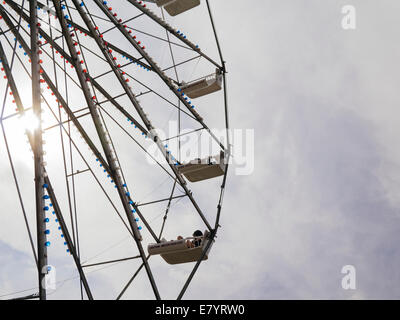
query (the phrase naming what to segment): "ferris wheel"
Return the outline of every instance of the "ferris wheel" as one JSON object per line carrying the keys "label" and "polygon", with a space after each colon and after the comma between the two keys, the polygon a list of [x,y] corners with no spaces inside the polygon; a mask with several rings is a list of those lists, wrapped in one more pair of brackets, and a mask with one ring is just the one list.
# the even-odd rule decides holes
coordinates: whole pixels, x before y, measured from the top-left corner
{"label": "ferris wheel", "polygon": [[[35,266],[37,287],[25,291],[25,299],[46,299],[50,294],[48,283],[50,275],[57,268],[57,279],[64,274],[73,274],[78,298],[91,300],[98,297],[95,273],[100,272],[120,288],[114,298],[121,299],[138,283],[134,297],[140,297],[140,291],[146,286],[154,299],[164,298],[159,282],[161,273],[166,288],[173,282],[177,298],[182,299],[201,263],[212,258],[212,247],[216,244],[231,152],[230,144],[225,64],[208,0],[151,0],[145,1],[55,0],[5,1],[0,2],[0,56],[2,76],[0,91],[4,98],[1,107],[2,153],[10,169],[9,179],[15,185],[7,189],[16,196],[10,196],[10,216],[18,217],[18,223],[10,219],[10,234],[13,229],[21,231],[15,240],[17,249],[32,251],[30,264]],[[168,278],[168,268],[174,268],[176,274]],[[130,264],[130,273],[126,274],[126,264]],[[62,295],[63,287],[54,289]],[[201,38],[196,41],[190,33]]]}

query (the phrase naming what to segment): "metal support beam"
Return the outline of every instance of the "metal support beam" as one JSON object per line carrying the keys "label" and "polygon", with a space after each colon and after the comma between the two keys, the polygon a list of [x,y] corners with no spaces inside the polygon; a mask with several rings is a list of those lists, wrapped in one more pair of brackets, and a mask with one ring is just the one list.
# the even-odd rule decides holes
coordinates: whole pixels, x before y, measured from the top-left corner
{"label": "metal support beam", "polygon": [[44,171],[43,150],[42,129],[41,120],[42,118],[40,82],[40,72],[41,68],[39,60],[38,30],[37,9],[37,0],[32,0],[29,2],[30,14],[30,41],[32,54],[31,59],[32,91],[32,102],[33,112],[38,121],[38,126],[33,133],[33,147],[34,159],[35,181],[36,218],[37,228],[38,271],[39,277],[39,296],[41,300],[46,300],[45,277],[47,273],[47,249],[46,226],[46,213],[44,209],[45,205],[44,194]]}
{"label": "metal support beam", "polygon": [[53,205],[54,211],[59,223],[66,242],[69,250],[72,255],[80,276],[80,278],[84,287],[89,300],[93,300],[93,296],[88,283],[79,258],[66,224],[60,208],[57,200],[55,194],[54,190],[51,184],[50,180],[47,175],[45,178],[46,188],[48,194]]}
{"label": "metal support beam", "polygon": [[116,263],[122,262],[129,261],[136,259],[140,259],[141,258],[140,254],[139,256],[130,257],[113,260],[100,262],[91,264],[87,264],[82,266],[84,268],[92,267],[102,265]]}
{"label": "metal support beam", "polygon": [[194,44],[186,38],[181,35],[178,31],[172,27],[162,19],[153,13],[148,7],[144,6],[140,3],[134,0],[129,0],[127,1],[145,14],[150,18],[161,26],[166,29],[166,31],[170,33],[200,55],[220,69],[222,68],[219,64],[202,52],[199,47]]}
{"label": "metal support beam", "polygon": [[[121,292],[116,299],[116,300],[120,300],[133,281],[137,276],[143,267],[144,265],[144,263],[142,263],[140,267],[139,267],[131,278],[125,286]],[[148,260],[150,258],[150,254],[146,259]]]}

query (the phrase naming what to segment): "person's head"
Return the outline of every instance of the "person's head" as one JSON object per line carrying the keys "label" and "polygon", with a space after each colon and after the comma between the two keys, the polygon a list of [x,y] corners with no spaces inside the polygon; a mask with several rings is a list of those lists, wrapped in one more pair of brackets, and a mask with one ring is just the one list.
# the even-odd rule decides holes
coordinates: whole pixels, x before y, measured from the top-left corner
{"label": "person's head", "polygon": [[178,236],[177,239],[178,240],[182,240],[184,238],[182,236]]}
{"label": "person's head", "polygon": [[193,234],[193,237],[199,237],[203,236],[203,234],[200,230],[196,230]]}

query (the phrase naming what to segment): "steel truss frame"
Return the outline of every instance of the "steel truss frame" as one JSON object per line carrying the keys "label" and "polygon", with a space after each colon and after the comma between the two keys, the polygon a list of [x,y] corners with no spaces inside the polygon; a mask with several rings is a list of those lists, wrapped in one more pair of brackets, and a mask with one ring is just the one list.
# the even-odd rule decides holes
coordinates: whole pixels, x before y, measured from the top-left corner
{"label": "steel truss frame", "polygon": [[[62,46],[58,43],[51,30],[48,32],[41,27],[42,22],[38,17],[36,10],[48,8],[49,0],[46,5],[36,0],[29,1],[29,11],[16,1],[4,0],[5,5],[0,4],[0,14],[8,29],[0,33],[4,37],[11,32],[16,40],[14,47],[9,43],[12,50],[12,61],[10,65],[0,40],[0,58],[7,80],[7,84],[13,95],[17,108],[17,114],[23,116],[28,109],[23,104],[12,69],[15,57],[19,58],[16,52],[17,41],[30,58],[31,66],[30,75],[32,83],[32,109],[36,117],[40,120],[42,111],[42,99],[49,105],[41,92],[41,84],[46,83],[68,116],[68,121],[63,122],[53,112],[54,118],[59,119],[60,133],[65,132],[70,141],[70,148],[75,147],[79,154],[83,157],[64,125],[72,123],[76,128],[99,162],[115,184],[128,224],[126,224],[110,198],[107,196],[135,242],[139,252],[138,256],[91,264],[83,264],[80,259],[77,231],[70,203],[72,235],[57,200],[56,193],[44,165],[43,152],[42,125],[32,133],[26,131],[34,156],[37,241],[35,249],[21,196],[20,201],[38,271],[38,293],[20,299],[46,299],[45,279],[47,271],[47,252],[45,199],[50,199],[68,248],[72,256],[80,278],[82,299],[84,290],[88,299],[94,299],[84,269],[93,266],[137,259],[141,259],[142,263],[116,299],[121,298],[144,266],[156,299],[161,298],[148,261],[150,257],[146,256],[141,242],[142,238],[134,214],[138,215],[156,243],[160,241],[172,200],[187,197],[204,223],[211,233],[211,240],[193,269],[177,299],[182,299],[201,263],[209,247],[217,235],[227,179],[231,147],[228,132],[226,146],[221,143],[208,127],[200,115],[181,94],[178,89],[179,79],[176,70],[177,66],[193,60],[194,58],[176,64],[171,47],[171,36],[175,37],[185,47],[197,53],[197,57],[202,57],[220,70],[224,80],[225,127],[229,130],[226,69],[209,2],[206,0],[207,7],[221,61],[217,63],[189,40],[182,36],[162,18],[135,0],[125,1],[139,10],[140,14],[124,22],[119,21],[111,10],[102,0],[92,0],[113,26],[104,33],[100,33],[93,18],[81,1],[73,0],[68,1],[74,6],[69,6],[65,0],[52,0],[51,3],[60,26],[63,40]],[[126,77],[113,58],[112,50],[128,58],[131,62],[127,64],[135,63],[156,74],[175,96],[178,100],[178,105],[171,104],[178,109],[179,117],[183,114],[197,121],[202,127],[194,131],[204,130],[214,139],[225,153],[227,162],[220,193],[215,224],[211,225],[206,218],[174,163],[180,164],[165,147],[154,126],[143,109],[127,82]],[[169,166],[170,172],[159,164],[175,182],[170,197],[141,204],[132,201],[113,143],[108,138],[108,130],[103,119],[102,111],[111,117],[102,107],[102,103],[91,93],[97,91],[146,136],[150,137],[162,153]],[[53,81],[41,63],[40,54],[44,52],[50,56],[44,45],[51,46],[53,60],[55,50],[64,57],[64,66],[57,65],[67,76],[66,63],[70,64],[75,71],[78,83],[74,82],[85,97],[86,106],[83,110],[89,111],[84,116],[90,115],[102,147],[102,152],[98,149],[76,115],[59,89],[58,83]],[[113,73],[125,93],[141,120],[136,119],[96,79],[101,76],[93,77],[81,64],[78,49],[83,47],[77,38],[77,31],[84,33],[95,41],[97,48],[102,54],[102,59],[111,68],[107,73]],[[173,66],[163,70],[132,36],[124,24],[140,16],[146,16],[165,29],[173,62]],[[141,212],[139,207],[164,201],[168,203],[159,237]],[[118,46],[104,40],[103,34],[113,29],[118,30],[141,57],[135,57]],[[76,11],[86,26],[78,25],[70,15],[65,15],[63,9]],[[20,194],[12,159],[7,145],[10,163],[13,170],[17,190]],[[169,78],[164,71],[175,68],[176,79]],[[7,144],[3,123],[4,103],[0,120],[5,140]],[[30,44],[25,40],[21,33],[23,31],[30,34]],[[184,194],[180,196],[173,195],[178,186],[183,190]],[[21,24],[22,20],[29,23],[30,31],[25,30]],[[17,14],[18,19],[6,9],[6,4]],[[151,88],[146,87],[152,92],[165,99]],[[66,179],[82,172],[71,173]],[[39,36],[45,40],[45,45],[39,41]],[[85,160],[88,170],[95,176]]]}

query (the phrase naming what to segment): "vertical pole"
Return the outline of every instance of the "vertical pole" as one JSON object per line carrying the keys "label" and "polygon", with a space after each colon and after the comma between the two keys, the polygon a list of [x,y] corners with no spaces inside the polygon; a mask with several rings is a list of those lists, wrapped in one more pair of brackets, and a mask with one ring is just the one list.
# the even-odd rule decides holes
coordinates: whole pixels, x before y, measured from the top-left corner
{"label": "vertical pole", "polygon": [[40,72],[38,36],[37,1],[35,0],[29,1],[30,9],[31,52],[32,52],[31,60],[32,84],[32,107],[34,115],[38,122],[38,126],[33,133],[34,172],[35,178],[36,211],[37,225],[37,239],[38,261],[39,287],[39,298],[42,300],[46,300],[46,296],[45,279],[47,271],[47,240],[45,232],[46,230],[46,222],[44,194],[44,178],[42,133],[41,118],[41,103],[40,80]]}

